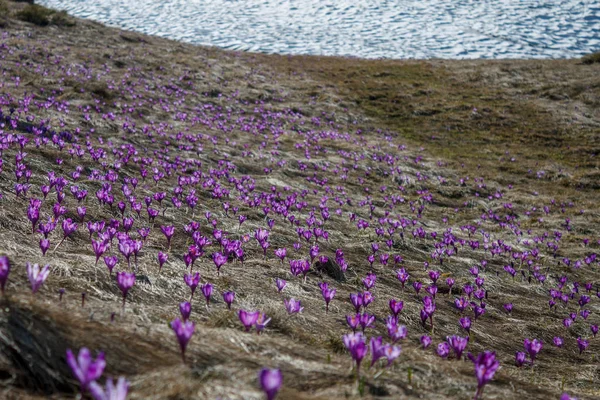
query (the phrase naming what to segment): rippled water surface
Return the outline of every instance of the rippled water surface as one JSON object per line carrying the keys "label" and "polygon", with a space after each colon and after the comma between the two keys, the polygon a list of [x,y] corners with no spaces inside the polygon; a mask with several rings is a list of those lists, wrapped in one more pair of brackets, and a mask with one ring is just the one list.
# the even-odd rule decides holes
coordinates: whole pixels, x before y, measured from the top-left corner
{"label": "rippled water surface", "polygon": [[40,4],[66,10],[72,15],[96,20],[110,25],[194,43],[213,45],[231,49],[292,54],[346,55],[371,58],[552,58],[575,57],[600,49],[600,0],[395,0],[109,0],[40,0]]}

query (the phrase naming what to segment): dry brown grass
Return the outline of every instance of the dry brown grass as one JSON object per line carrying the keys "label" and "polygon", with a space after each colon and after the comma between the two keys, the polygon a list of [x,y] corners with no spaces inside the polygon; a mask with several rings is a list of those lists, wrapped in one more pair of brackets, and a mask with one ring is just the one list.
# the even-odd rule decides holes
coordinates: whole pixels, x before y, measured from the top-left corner
{"label": "dry brown grass", "polygon": [[[487,205],[482,203],[456,213],[450,212],[475,190],[455,184],[464,175],[485,177],[489,194],[513,182],[517,188],[505,196],[521,212],[533,205],[531,191],[539,192],[535,205],[572,199],[587,213],[573,218],[572,246],[564,250],[570,258],[580,257],[588,251],[579,245],[581,238],[599,234],[597,193],[599,137],[598,80],[600,65],[583,65],[578,61],[370,61],[316,57],[285,57],[227,52],[123,32],[81,20],[76,27],[37,27],[14,19],[8,44],[20,48],[46,46],[28,54],[26,61],[42,66],[48,54],[64,54],[63,64],[80,65],[86,61],[109,66],[109,74],[93,84],[75,76],[63,81],[53,76],[42,77],[27,66],[19,70],[23,85],[11,89],[15,95],[43,87],[75,105],[93,105],[95,98],[110,105],[116,98],[128,102],[128,95],[108,88],[110,80],[147,78],[158,73],[163,82],[186,75],[190,93],[208,93],[201,101],[226,106],[222,97],[239,90],[239,98],[249,100],[248,111],[261,99],[273,110],[295,109],[310,117],[335,112],[336,124],[365,129],[363,143],[326,143],[333,150],[352,150],[383,142],[376,128],[395,131],[394,143],[408,143],[407,157],[426,156],[421,170],[445,177],[451,184],[431,184],[436,190],[436,203],[425,211],[422,221],[431,229],[442,230],[439,215],[447,215],[453,227],[473,222]],[[42,259],[27,221],[22,218],[27,202],[14,196],[10,182],[0,181],[4,199],[0,209],[0,243],[15,265],[0,314],[0,395],[7,399],[74,398],[77,386],[64,361],[65,348],[85,347],[106,353],[108,375],[125,375],[131,382],[131,399],[262,398],[255,383],[258,370],[265,365],[281,367],[285,378],[281,399],[360,398],[340,337],[346,332],[344,316],[353,310],[347,300],[369,268],[365,261],[372,237],[354,230],[345,216],[328,222],[331,241],[320,246],[327,255],[342,247],[351,266],[343,283],[322,274],[311,272],[306,283],[291,278],[282,298],[275,290],[273,279],[290,275],[272,256],[265,261],[259,248],[248,246],[245,264],[228,264],[219,278],[208,258],[197,260],[198,271],[220,291],[235,290],[237,308],[260,309],[273,319],[266,332],[259,336],[242,332],[237,317],[227,310],[217,293],[208,311],[197,292],[192,317],[198,327],[188,349],[188,364],[181,365],[175,338],[167,323],[177,316],[177,304],[190,294],[182,279],[186,267],[179,257],[188,242],[181,228],[193,215],[171,209],[157,223],[177,226],[169,261],[159,276],[155,253],[165,247],[164,237],[154,230],[139,259],[140,275],[147,276],[149,283],[138,282],[129,296],[125,312],[120,311],[120,293],[101,261],[96,267],[84,228]],[[597,397],[598,369],[595,356],[600,347],[593,341],[587,354],[578,356],[571,337],[566,352],[551,348],[551,332],[561,329],[556,314],[541,306],[546,302],[545,288],[518,279],[514,282],[490,273],[485,276],[490,295],[487,315],[474,324],[470,351],[497,350],[503,366],[485,392],[488,399],[556,399],[563,389],[587,398]],[[470,399],[476,386],[470,362],[445,361],[418,348],[418,337],[428,332],[418,321],[419,299],[410,291],[401,292],[392,272],[379,267],[372,313],[386,315],[387,299],[394,297],[406,301],[402,321],[411,332],[398,362],[378,378],[368,376],[364,398]],[[230,151],[240,173],[256,176],[258,192],[288,185],[296,191],[311,187],[295,167],[285,167],[266,178],[261,173],[268,160],[238,158],[236,149],[220,144],[220,155],[206,151],[196,156],[209,165]],[[414,279],[426,280],[422,265],[432,251],[431,245],[407,236],[395,246]],[[109,121],[85,122],[74,112],[63,120],[67,126],[88,126],[119,143],[129,142],[156,150],[141,134],[121,138],[119,126]],[[534,372],[513,367],[512,358],[525,336],[544,339],[545,345]],[[58,153],[31,149],[28,163],[34,172],[33,184],[40,185],[46,170],[71,171],[79,161],[66,159],[60,168],[53,163]],[[51,277],[37,297],[29,296],[24,270],[25,261],[48,262],[52,267]],[[450,296],[440,294],[434,345],[446,335],[459,333]],[[482,257],[482,251],[463,251],[442,269],[460,285],[470,280],[467,268]],[[223,230],[237,235],[237,221],[223,215],[220,202],[206,195],[195,212],[205,234],[210,234],[202,216],[207,209],[219,216]],[[99,184],[83,180],[78,184],[88,190],[88,215],[95,219],[115,217],[115,212],[97,205],[92,196]],[[277,220],[272,237],[272,249],[295,242],[295,231]],[[316,284],[324,279],[339,289],[328,315]],[[560,227],[563,217],[553,213],[544,223],[522,222],[536,232]],[[241,209],[249,218],[240,233],[250,233],[265,222],[257,210]],[[148,107],[138,122],[175,120],[164,110]],[[283,297],[301,299],[305,313],[288,317],[283,308]],[[344,185],[355,201],[362,197],[360,184],[331,176],[332,185]],[[295,137],[291,133],[282,137],[280,151],[293,161]],[[173,186],[173,178],[137,190],[138,197]],[[546,179],[521,175],[528,168],[548,170]],[[392,184],[391,179],[373,174],[371,185]],[[18,60],[8,57],[2,66],[14,74]],[[507,318],[501,309],[505,302],[513,302],[516,310]],[[408,161],[402,170],[414,181],[416,168]],[[230,140],[253,141],[242,132],[231,132]],[[58,114],[41,110],[38,115],[58,123]],[[340,162],[332,151],[317,160]],[[559,274],[555,261],[547,258],[544,266]],[[382,319],[372,333],[386,335]],[[57,289],[66,288],[64,302],[58,303]],[[503,262],[492,260],[490,270],[501,270]],[[122,174],[133,176],[138,170],[127,165]],[[86,307],[80,307],[80,293],[87,293]],[[4,158],[14,160],[14,152],[7,151]],[[505,160],[515,155],[519,166]],[[595,271],[586,278],[600,280]],[[47,33],[60,31],[60,39]],[[67,195],[70,209],[76,203]]]}

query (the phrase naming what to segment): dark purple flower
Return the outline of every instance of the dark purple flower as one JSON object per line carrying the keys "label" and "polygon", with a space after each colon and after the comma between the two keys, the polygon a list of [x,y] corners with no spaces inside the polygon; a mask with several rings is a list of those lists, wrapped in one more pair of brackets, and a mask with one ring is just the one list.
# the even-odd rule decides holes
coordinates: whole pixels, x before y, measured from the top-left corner
{"label": "dark purple flower", "polygon": [[172,238],[174,234],[175,228],[174,226],[161,226],[160,228],[162,232],[165,236],[167,240],[167,248],[170,248],[171,244],[170,243]]}
{"label": "dark purple flower", "polygon": [[455,354],[457,359],[460,360],[463,352],[464,352],[469,341],[468,337],[464,338],[459,336],[454,335],[452,336],[447,337],[447,343],[448,343]]}
{"label": "dark purple flower", "polygon": [[403,301],[399,301],[392,298],[389,302],[389,307],[392,313],[396,318],[398,315],[403,309],[404,304]]}
{"label": "dark purple flower", "polygon": [[201,290],[206,300],[206,306],[209,307],[210,299],[211,296],[213,291],[213,285],[210,283],[206,283],[202,285],[201,286]]}
{"label": "dark purple flower", "polygon": [[515,364],[517,367],[521,367],[525,362],[526,358],[526,353],[517,351],[515,354]]}
{"label": "dark purple flower", "polygon": [[224,301],[227,305],[227,307],[229,310],[231,309],[231,305],[233,302],[235,298],[235,293],[230,291],[225,291],[227,292],[223,292],[222,295]]}
{"label": "dark purple flower", "polygon": [[195,330],[195,324],[191,321],[187,321],[183,322],[178,318],[177,318],[171,322],[171,327],[175,333],[181,349],[182,357],[183,362],[185,363],[185,352],[188,344]]}
{"label": "dark purple flower", "polygon": [[179,304],[179,309],[182,317],[184,321],[187,321],[189,318],[191,314],[191,304],[188,302],[183,302]]}
{"label": "dark purple flower", "polygon": [[535,339],[531,340],[527,338],[524,340],[524,344],[525,350],[529,353],[531,360],[532,366],[533,364],[537,355],[541,350],[543,346],[543,342],[537,339]]}
{"label": "dark purple flower", "polygon": [[491,381],[500,365],[499,361],[496,358],[495,352],[486,351],[475,357],[469,354],[469,358],[474,362],[475,374],[478,381],[478,387],[474,398],[475,400],[479,399],[483,391],[484,386]]}
{"label": "dark purple flower", "polygon": [[134,273],[122,272],[117,272],[116,276],[117,284],[123,295],[123,308],[125,307],[125,303],[127,294],[130,289],[135,285],[136,277]]}
{"label": "dark purple flower", "polygon": [[197,271],[195,274],[185,274],[184,276],[184,280],[186,284],[187,284],[191,291],[191,300],[193,297],[196,289],[199,284],[200,280],[200,275]]}
{"label": "dark purple flower", "polygon": [[163,252],[159,251],[157,255],[158,260],[159,264],[159,273],[161,272],[163,265],[167,262],[168,258],[168,254]]}
{"label": "dark purple flower", "polygon": [[217,269],[218,276],[220,273],[220,268],[227,262],[227,258],[228,257],[221,253],[217,252],[212,255],[212,257],[213,261]]}
{"label": "dark purple flower", "polygon": [[557,347],[562,347],[564,343],[564,340],[560,337],[554,337],[553,340],[553,344]]}
{"label": "dark purple flower", "polygon": [[577,338],[577,343],[579,350],[579,354],[581,354],[586,350],[589,345],[589,341],[586,340],[580,337]]}

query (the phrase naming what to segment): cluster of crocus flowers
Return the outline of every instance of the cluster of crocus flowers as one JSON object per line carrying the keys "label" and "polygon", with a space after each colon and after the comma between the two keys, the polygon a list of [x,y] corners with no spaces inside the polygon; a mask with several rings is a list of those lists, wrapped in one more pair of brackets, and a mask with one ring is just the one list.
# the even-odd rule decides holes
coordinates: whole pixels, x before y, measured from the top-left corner
{"label": "cluster of crocus flowers", "polygon": [[[160,242],[165,252],[152,253],[160,274],[173,250],[171,261],[174,270],[181,255],[190,272],[184,277],[192,298],[199,285],[208,307],[215,300],[217,281],[200,285],[200,274],[192,272],[195,263],[213,262],[219,275],[222,269],[229,262],[243,261],[245,256],[242,244],[249,243],[252,232],[240,232],[248,216],[264,215],[268,229],[259,228],[252,233],[266,259],[274,228],[298,233],[298,243],[282,243],[278,232],[271,242],[279,247],[274,252],[276,264],[289,258],[288,248],[296,260],[288,260],[292,276],[303,276],[305,281],[315,259],[322,264],[328,263],[327,244],[340,248],[340,235],[324,230],[334,222],[371,238],[362,243],[366,249],[336,248],[335,261],[342,272],[350,268],[343,251],[364,262],[352,272],[364,278],[355,281],[365,291],[349,296],[355,313],[345,318],[353,332],[375,327],[374,294],[383,297],[382,285],[389,285],[395,270],[395,289],[402,290],[408,285],[406,314],[419,304],[421,321],[426,328],[429,320],[433,337],[434,313],[447,313],[446,302],[436,303],[450,263],[465,249],[479,264],[464,266],[465,276],[470,274],[468,284],[457,270],[456,278],[445,279],[449,295],[462,291],[454,303],[460,314],[460,327],[469,337],[449,336],[434,351],[444,358],[453,356],[460,360],[468,343],[475,343],[472,327],[487,312],[484,300],[494,288],[484,280],[493,272],[518,284],[554,285],[553,271],[543,263],[545,257],[554,257],[563,271],[579,271],[573,276],[585,276],[587,270],[600,265],[595,238],[584,238],[581,256],[557,255],[567,251],[562,235],[566,237],[577,222],[566,216],[564,224],[547,225],[540,217],[562,214],[572,206],[552,200],[551,204],[538,204],[518,217],[529,218],[540,227],[525,231],[516,221],[517,205],[502,188],[487,187],[483,178],[474,178],[477,195],[465,200],[465,213],[473,199],[485,202],[486,211],[475,220],[456,227],[454,218],[426,212],[438,184],[449,185],[450,177],[439,176],[434,184],[428,168],[422,169],[421,154],[412,161],[390,135],[381,135],[382,146],[369,146],[362,132],[341,132],[332,120],[325,131],[321,125],[330,117],[305,118],[302,114],[287,110],[279,114],[259,106],[246,115],[240,102],[224,113],[221,107],[206,103],[200,108],[190,107],[182,98],[193,98],[197,93],[161,84],[146,86],[143,95],[129,80],[111,80],[115,96],[140,94],[151,105],[175,110],[176,129],[167,122],[136,127],[135,111],[140,106],[114,107],[98,100],[96,109],[80,107],[88,121],[101,117],[122,125],[124,139],[108,140],[97,132],[66,128],[64,132],[53,131],[47,122],[35,123],[37,116],[28,109],[33,96],[24,95],[22,99],[5,92],[1,112],[0,166],[14,155],[14,168],[4,169],[2,179],[8,170],[15,175],[15,201],[22,206],[29,222],[25,228],[39,234],[34,241],[46,258],[51,242],[78,242],[78,224],[88,228],[95,264],[102,258],[110,274],[125,259],[128,267]],[[235,160],[206,158],[201,163],[192,157],[166,156],[172,151],[202,153],[204,145],[213,144],[214,151],[242,150],[244,157],[254,157],[254,149],[263,154],[272,146],[268,165],[258,175],[268,175],[287,167],[306,180],[307,189],[281,188],[274,185],[268,190],[253,175],[239,175]],[[556,277],[556,285],[549,288],[551,309],[579,307],[567,315],[556,316],[571,333],[581,319],[587,320],[591,311],[584,307],[597,299],[593,295],[594,282],[572,281],[568,272]],[[68,173],[69,162],[60,163],[60,173],[49,170],[46,183],[35,187],[39,181],[35,169],[27,165],[26,150],[33,147],[68,153],[72,161],[82,163]],[[404,301],[389,301],[391,315],[384,320],[389,340],[395,345],[409,335],[406,326],[400,324]],[[192,209],[192,219],[200,204],[214,210],[205,213],[207,229],[191,220],[182,228],[194,243],[181,249],[182,241],[174,240],[185,205]],[[432,248],[423,273],[414,270],[412,255],[393,254],[399,241],[412,242]],[[75,107],[40,92],[32,104],[61,116]],[[246,330],[263,331],[271,319],[262,313],[240,310],[238,315]],[[297,130],[298,146],[280,153],[279,130],[290,125],[304,125]],[[385,356],[389,360],[398,350],[376,338],[368,342],[368,348],[375,360]],[[543,345],[537,340],[525,340],[525,352],[516,352],[516,365],[523,365],[529,355],[532,365]],[[48,267],[26,266],[33,293],[39,290],[48,276]],[[142,147],[126,139],[128,134],[149,136],[157,147],[152,157],[142,156]],[[335,151],[340,162],[330,162],[324,155],[323,139],[334,145],[341,143],[361,151]],[[125,299],[136,281],[135,273],[117,272],[116,282]],[[96,213],[85,186],[94,187],[97,204],[119,220],[96,220],[102,213]],[[214,207],[223,208],[226,218],[237,216],[238,239],[225,227]],[[71,75],[72,68],[30,68],[30,74],[53,72],[59,80]],[[337,292],[325,283],[319,285],[326,313]],[[0,287],[4,291],[11,268],[8,258],[0,258]],[[376,170],[399,184],[377,187],[369,177]],[[207,123],[216,134],[184,135],[198,123]],[[300,300],[285,299],[285,308],[291,314],[303,311]],[[11,47],[7,55],[16,54],[36,64],[36,57],[28,57],[21,47]],[[190,318],[191,303],[180,306],[183,327]],[[577,345],[582,355],[591,343],[585,337],[578,337]],[[107,382],[105,393],[114,393],[125,384]],[[221,293],[229,310],[234,301],[234,292]],[[252,134],[235,144],[228,133]],[[419,340],[423,348],[429,348],[433,339],[426,334]],[[94,82],[103,74],[84,74],[78,78]],[[426,224],[426,218],[437,219],[444,230]],[[383,268],[379,280],[373,271],[394,261],[394,268]],[[501,317],[513,312],[513,303],[505,303]],[[349,192],[350,185],[360,185],[364,196]],[[286,281],[277,278],[276,288],[281,293],[286,287]],[[470,185],[468,176],[459,178],[461,188]],[[554,345],[560,348],[565,344],[561,337],[554,337]],[[495,364],[487,357],[476,365]],[[595,337],[599,327],[594,324],[589,328]],[[16,104],[9,114],[4,105]],[[410,172],[401,163],[411,161]],[[167,82],[159,75],[153,77],[158,82]],[[27,120],[27,133],[20,132]],[[213,197],[201,203],[200,196]],[[155,140],[157,137],[169,137],[168,141]],[[248,215],[236,215],[243,208]],[[348,213],[348,225],[341,225]],[[305,305],[311,304],[308,291]],[[494,258],[493,266],[485,258]]]}
{"label": "cluster of crocus flowers", "polygon": [[372,360],[370,366],[373,367],[379,359],[386,358],[388,362],[387,364],[388,368],[400,354],[401,350],[400,346],[384,343],[382,337],[372,337],[367,345],[366,338],[363,333],[357,332],[344,335],[343,340],[344,345],[350,354],[356,366],[356,372],[357,380],[360,375],[360,367],[363,360],[369,351],[371,351]]}

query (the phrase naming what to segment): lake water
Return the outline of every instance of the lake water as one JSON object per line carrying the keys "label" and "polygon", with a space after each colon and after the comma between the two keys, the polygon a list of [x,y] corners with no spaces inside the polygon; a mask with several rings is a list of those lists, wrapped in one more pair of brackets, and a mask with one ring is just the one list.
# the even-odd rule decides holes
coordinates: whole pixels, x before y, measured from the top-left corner
{"label": "lake water", "polygon": [[63,9],[76,16],[95,20],[109,25],[198,44],[213,45],[228,49],[258,51],[267,53],[337,55],[377,58],[555,58],[575,57],[600,50],[600,2],[595,0],[396,0],[153,0],[42,0],[36,2],[54,8]]}

